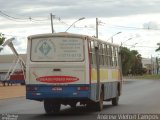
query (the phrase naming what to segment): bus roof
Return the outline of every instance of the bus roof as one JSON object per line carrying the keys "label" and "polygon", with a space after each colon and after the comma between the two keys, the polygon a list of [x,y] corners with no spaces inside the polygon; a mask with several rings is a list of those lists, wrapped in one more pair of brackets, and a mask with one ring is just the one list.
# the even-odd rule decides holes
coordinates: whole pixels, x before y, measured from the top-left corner
{"label": "bus roof", "polygon": [[98,41],[102,43],[106,43],[110,45],[117,46],[117,47],[120,45],[112,43],[111,43],[104,40],[99,39],[95,37],[93,37],[86,35],[72,33],[64,32],[61,32],[57,33],[51,33],[39,34],[28,36],[29,41],[31,39],[37,38],[50,37],[54,37],[52,36],[57,37],[68,37],[81,38],[85,40],[91,40]]}

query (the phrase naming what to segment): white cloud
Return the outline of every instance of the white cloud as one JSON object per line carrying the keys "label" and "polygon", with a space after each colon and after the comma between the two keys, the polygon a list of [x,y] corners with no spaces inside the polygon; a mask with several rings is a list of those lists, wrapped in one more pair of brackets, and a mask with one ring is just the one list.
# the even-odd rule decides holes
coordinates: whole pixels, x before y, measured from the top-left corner
{"label": "white cloud", "polygon": [[[121,31],[122,33],[118,35],[114,36],[114,42],[119,44],[125,41],[132,36],[132,40],[126,42],[126,45],[130,45],[134,44],[138,42],[137,46],[142,46],[156,47],[156,43],[160,41],[159,40],[160,35],[158,30],[151,30],[152,29],[159,29],[160,9],[160,1],[154,0],[109,0],[83,0],[79,1],[71,0],[36,0],[32,1],[22,0],[18,0],[12,1],[8,0],[0,1],[0,10],[5,13],[11,16],[18,18],[22,18],[24,20],[9,20],[5,18],[1,13],[0,16],[0,21],[1,19],[0,28],[0,32],[9,35],[13,35],[11,36],[6,36],[9,38],[16,35],[17,38],[15,42],[16,47],[19,52],[24,52],[26,48],[27,41],[27,36],[32,34],[47,33],[51,32],[51,28],[50,24],[49,13],[53,13],[57,17],[61,17],[63,21],[70,25],[76,20],[81,17],[86,17],[86,19],[78,22],[75,26],[78,26],[75,28],[73,27],[68,31],[71,32],[83,34],[87,34],[92,36],[95,35],[95,18],[98,17],[101,21],[105,23],[103,26],[99,26],[99,37],[106,40],[116,33]],[[62,24],[56,19],[54,19],[54,27],[56,32],[65,31],[69,25]],[[154,48],[150,48],[134,47],[141,52],[142,56],[147,56],[151,54],[158,54],[154,52]],[[126,27],[147,28],[149,25],[150,30],[145,30],[129,28]],[[29,18],[30,17],[37,20],[45,20],[43,21],[30,21]],[[85,28],[76,28],[79,27],[83,27],[88,26]],[[148,50],[143,51],[147,48]]]}

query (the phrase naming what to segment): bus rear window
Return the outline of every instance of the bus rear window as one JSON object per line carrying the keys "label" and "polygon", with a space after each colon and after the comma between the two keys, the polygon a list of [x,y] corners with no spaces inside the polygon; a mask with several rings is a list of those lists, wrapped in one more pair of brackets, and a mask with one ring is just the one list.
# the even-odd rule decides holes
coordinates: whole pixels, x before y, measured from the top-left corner
{"label": "bus rear window", "polygon": [[79,38],[69,38],[57,37],[53,37],[51,38],[36,38],[31,40],[31,61],[38,61],[42,62],[53,61],[61,62],[62,61],[70,62],[74,61],[76,62],[85,60],[84,59],[84,40],[83,40]]}

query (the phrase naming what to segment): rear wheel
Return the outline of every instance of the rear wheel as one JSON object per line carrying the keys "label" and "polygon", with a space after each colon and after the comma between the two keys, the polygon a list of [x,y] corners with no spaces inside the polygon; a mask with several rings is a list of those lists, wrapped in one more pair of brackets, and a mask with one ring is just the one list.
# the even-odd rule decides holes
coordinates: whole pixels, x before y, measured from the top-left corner
{"label": "rear wheel", "polygon": [[59,103],[46,100],[44,102],[44,108],[46,113],[49,114],[54,114],[59,112],[60,110],[60,108],[61,104]]}
{"label": "rear wheel", "polygon": [[113,106],[117,106],[119,102],[118,90],[117,92],[117,96],[113,98],[112,99],[112,104]]}

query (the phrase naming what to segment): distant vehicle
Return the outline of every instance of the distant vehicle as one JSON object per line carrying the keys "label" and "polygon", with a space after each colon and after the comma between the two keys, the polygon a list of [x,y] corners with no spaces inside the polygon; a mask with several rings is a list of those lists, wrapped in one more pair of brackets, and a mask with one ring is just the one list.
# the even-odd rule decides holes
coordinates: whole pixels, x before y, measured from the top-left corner
{"label": "distant vehicle", "polygon": [[122,80],[120,63],[119,46],[117,45],[106,42],[93,37],[82,35],[67,33],[56,33],[52,34],[44,34],[29,36],[28,39],[27,57],[26,74],[26,98],[31,100],[44,101],[44,108],[47,114],[54,113],[59,113],[61,104],[65,105],[69,105],[74,108],[78,102],[99,111],[103,109],[103,101],[111,101],[113,105],[118,105],[119,97],[121,94]]}

